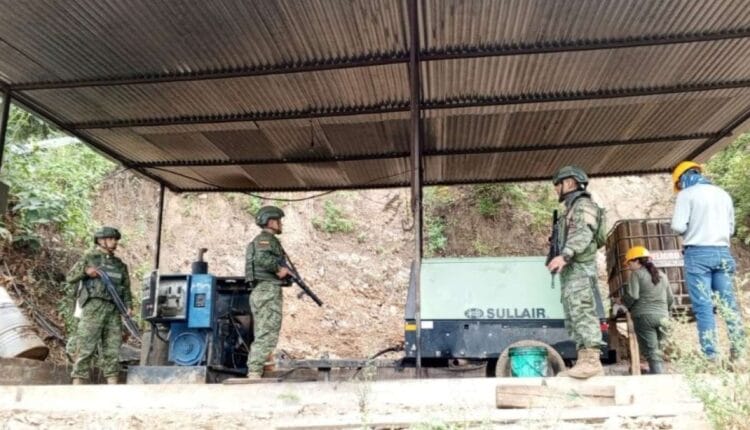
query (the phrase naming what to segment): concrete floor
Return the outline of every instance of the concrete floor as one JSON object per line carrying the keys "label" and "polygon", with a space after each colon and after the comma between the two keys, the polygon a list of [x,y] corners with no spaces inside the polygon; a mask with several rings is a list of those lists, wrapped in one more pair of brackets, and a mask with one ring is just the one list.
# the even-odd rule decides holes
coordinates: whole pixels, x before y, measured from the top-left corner
{"label": "concrete floor", "polygon": [[609,428],[620,420],[635,417],[666,420],[668,428],[709,428],[703,415],[701,404],[691,396],[685,383],[679,375],[651,376],[604,376],[581,382],[565,378],[545,378],[546,384],[555,387],[572,387],[584,385],[617,385],[618,400],[633,399],[629,405],[576,408],[564,408],[554,405],[537,409],[496,409],[495,392],[498,384],[542,384],[542,378],[480,378],[339,382],[269,383],[246,385],[170,385],[4,386],[0,387],[0,418],[6,423],[4,428],[52,428],[69,427],[98,428],[100,424],[110,428],[173,428],[186,425],[192,428],[356,428],[407,428],[420,424],[429,428],[452,423],[461,428],[494,428],[511,425],[534,428],[564,428],[570,421],[587,426],[574,428]]}

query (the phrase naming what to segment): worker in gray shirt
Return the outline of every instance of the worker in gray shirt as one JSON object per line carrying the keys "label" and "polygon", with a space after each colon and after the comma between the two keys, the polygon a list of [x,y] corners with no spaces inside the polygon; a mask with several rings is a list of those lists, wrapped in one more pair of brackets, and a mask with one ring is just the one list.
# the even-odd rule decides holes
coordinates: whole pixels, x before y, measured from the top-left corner
{"label": "worker in gray shirt", "polygon": [[675,168],[672,175],[674,190],[677,194],[672,224],[672,229],[683,237],[685,265],[685,277],[693,311],[696,318],[700,344],[703,354],[713,361],[717,358],[716,344],[717,336],[716,325],[713,311],[714,305],[713,299],[714,295],[718,298],[718,305],[725,318],[731,343],[730,360],[735,361],[741,359],[745,348],[745,337],[742,318],[735,295],[733,283],[736,267],[735,261],[730,251],[730,239],[734,232],[735,223],[733,202],[729,194],[719,187],[714,185],[704,176],[700,165],[691,161],[684,161]]}

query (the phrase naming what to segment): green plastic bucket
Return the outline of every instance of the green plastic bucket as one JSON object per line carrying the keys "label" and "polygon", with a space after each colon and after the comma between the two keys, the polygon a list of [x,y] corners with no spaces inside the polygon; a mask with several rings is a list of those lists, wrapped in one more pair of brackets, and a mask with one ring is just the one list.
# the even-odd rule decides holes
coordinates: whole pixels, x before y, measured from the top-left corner
{"label": "green plastic bucket", "polygon": [[510,348],[509,352],[511,373],[511,377],[543,377],[547,375],[548,367],[548,350],[544,347],[538,347],[516,347]]}

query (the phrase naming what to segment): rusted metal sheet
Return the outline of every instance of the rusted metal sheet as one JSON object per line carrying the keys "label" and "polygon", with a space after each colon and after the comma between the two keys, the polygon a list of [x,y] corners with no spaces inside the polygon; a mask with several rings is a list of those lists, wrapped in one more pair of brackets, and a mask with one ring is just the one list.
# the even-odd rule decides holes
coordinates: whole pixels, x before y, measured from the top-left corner
{"label": "rusted metal sheet", "polygon": [[412,52],[418,56],[420,76],[418,112],[424,121],[425,184],[539,179],[567,161],[583,164],[594,176],[667,171],[684,157],[704,159],[750,125],[750,14],[744,0],[686,1],[625,0],[612,3],[595,0],[419,0],[415,23],[420,44],[412,49],[406,0],[260,0],[252,3],[236,0],[166,2],[76,0],[71,3],[0,2],[0,87],[10,88],[21,101],[126,165],[177,190],[300,190],[408,185],[410,175],[398,175],[409,152],[409,60]]}
{"label": "rusted metal sheet", "polygon": [[37,335],[32,326],[10,297],[5,289],[0,286],[0,358],[25,358],[39,360],[43,360],[47,357],[49,350]]}

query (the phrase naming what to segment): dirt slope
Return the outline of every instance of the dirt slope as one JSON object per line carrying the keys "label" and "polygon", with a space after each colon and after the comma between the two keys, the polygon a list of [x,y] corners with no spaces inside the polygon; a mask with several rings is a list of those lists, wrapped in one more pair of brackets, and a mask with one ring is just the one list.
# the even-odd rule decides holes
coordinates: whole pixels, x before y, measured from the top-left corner
{"label": "dirt slope", "polygon": [[[281,241],[303,275],[327,305],[320,309],[307,299],[297,300],[295,288],[285,290],[285,318],[279,347],[294,357],[363,357],[401,342],[403,335],[403,313],[413,248],[408,189],[336,192],[316,199],[290,203],[267,201],[262,204],[281,204],[287,215]],[[196,194],[175,195],[167,192],[161,264],[162,272],[187,272],[198,248],[206,247],[211,272],[218,275],[241,275],[244,271],[244,248],[258,231],[249,208],[250,197],[239,194]],[[445,217],[446,255],[477,255],[477,248],[487,255],[542,255],[546,253],[546,226],[533,225],[530,215],[506,202],[500,205],[498,215],[488,218],[478,214],[469,186],[452,189],[450,203],[440,216]],[[130,265],[134,276],[141,277],[152,269],[158,189],[154,184],[124,173],[106,183],[97,201],[95,216],[100,223],[120,226],[125,236],[120,253]],[[596,201],[607,208],[609,225],[622,218],[667,217],[671,215],[674,199],[667,175],[593,179],[590,189]],[[325,233],[313,227],[313,219],[323,220],[325,201],[331,201],[354,225],[351,233]],[[747,272],[750,261],[746,252],[740,250],[740,269]],[[299,198],[312,194],[274,194],[273,198]],[[600,266],[603,276],[604,260],[602,252]]]}

